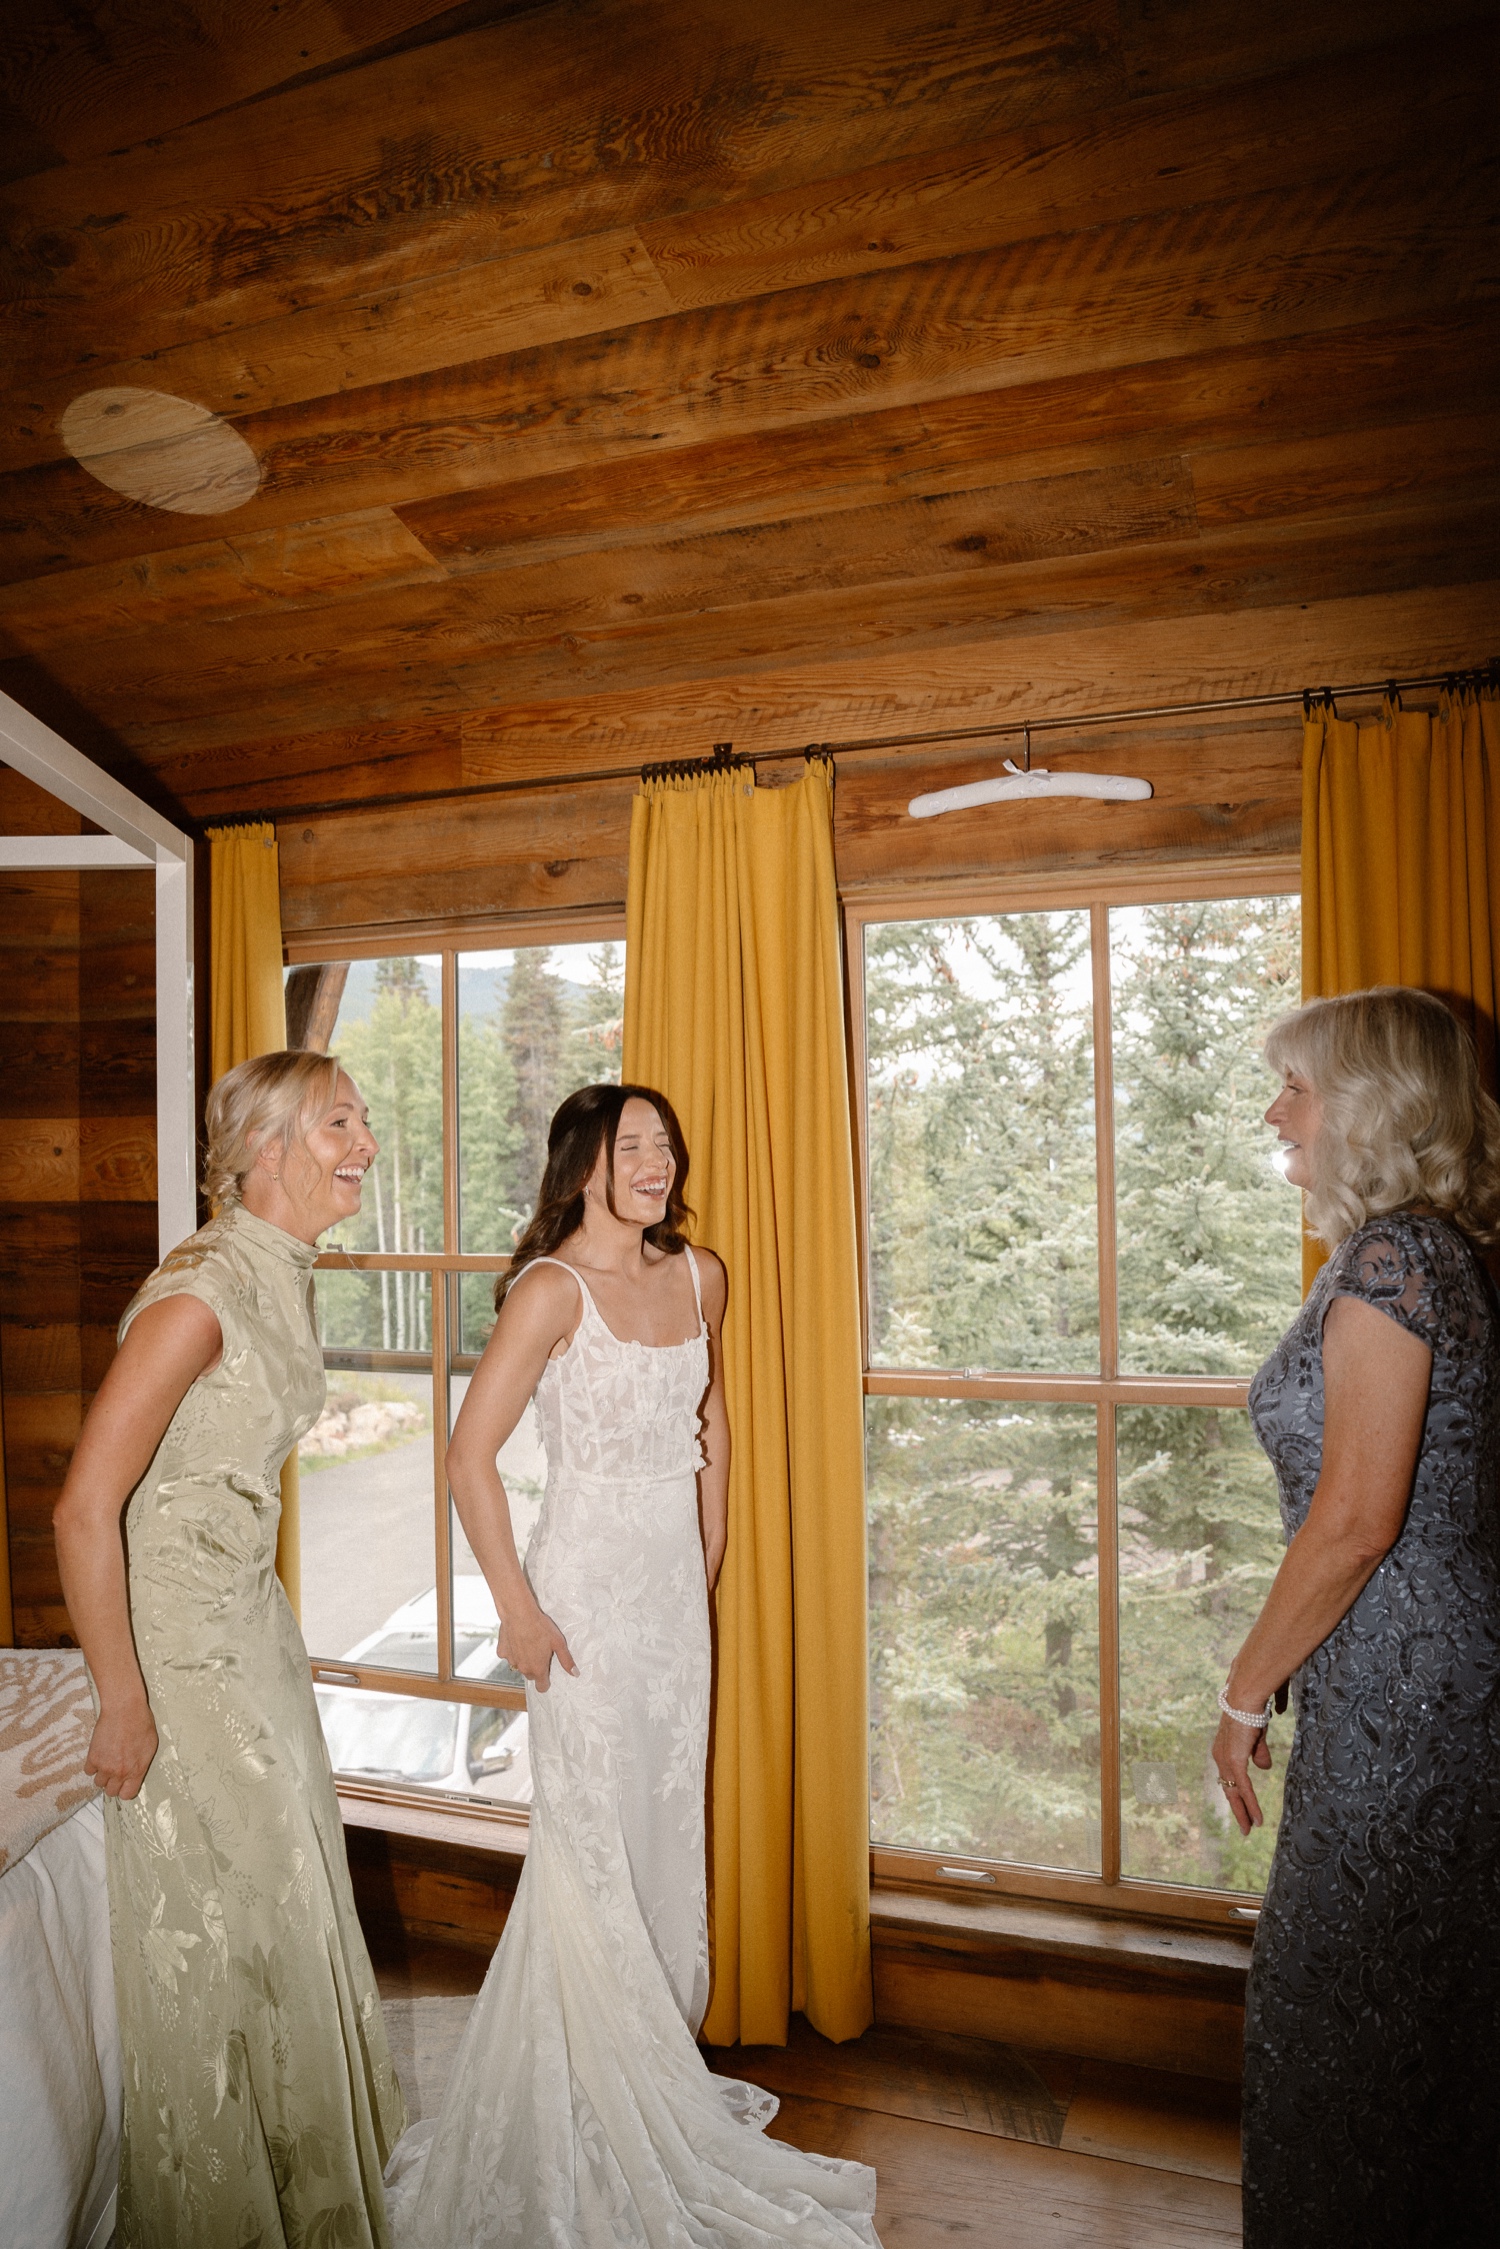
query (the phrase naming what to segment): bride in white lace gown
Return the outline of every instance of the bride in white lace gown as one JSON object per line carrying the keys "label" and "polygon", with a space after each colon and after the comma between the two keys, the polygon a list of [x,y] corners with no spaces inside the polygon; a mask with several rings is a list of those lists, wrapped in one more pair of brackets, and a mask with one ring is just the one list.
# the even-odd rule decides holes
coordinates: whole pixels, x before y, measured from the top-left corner
{"label": "bride in white lace gown", "polygon": [[[526,1863],[509,1920],[463,2039],[440,2116],[404,2136],[386,2172],[397,2249],[740,2249],[792,2242],[814,2249],[877,2249],[872,2170],[799,2151],[764,2136],[778,2104],[759,2088],[711,2075],[694,2041],[708,1995],[704,1817],[710,1674],[708,1589],[723,1554],[728,1451],[716,1336],[727,1287],[717,1258],[684,1244],[686,1153],[670,1106],[647,1088],[587,1087],[554,1117],[538,1211],[517,1249],[496,1325],[454,1431],[448,1472],[462,1521],[503,1616],[500,1650],[526,1677],[534,1798]],[[546,1498],[522,1568],[495,1456],[534,1394],[549,1462]]]}

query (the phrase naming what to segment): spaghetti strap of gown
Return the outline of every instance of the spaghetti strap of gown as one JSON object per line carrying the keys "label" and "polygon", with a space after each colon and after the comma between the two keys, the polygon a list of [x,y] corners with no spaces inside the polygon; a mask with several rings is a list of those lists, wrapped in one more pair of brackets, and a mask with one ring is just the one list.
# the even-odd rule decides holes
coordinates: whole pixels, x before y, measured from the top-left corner
{"label": "spaghetti strap of gown", "polygon": [[704,1826],[710,1671],[709,1617],[696,1489],[709,1361],[697,1261],[688,1250],[699,1330],[682,1342],[658,1347],[614,1336],[575,1266],[583,1306],[568,1348],[548,1362],[535,1392],[549,1479],[524,1566],[538,1601],[564,1632],[580,1672],[574,1679],[555,1666],[547,1693],[526,1689],[534,1792],[526,1862],[504,1933],[470,2019],[440,2114],[403,2137],[386,2174],[397,2249],[756,2249],[794,2242],[806,2249],[875,2249],[875,2175],[867,2167],[803,2152],[764,2136],[778,2103],[759,2088],[710,2074],[695,2041],[709,1991]]}

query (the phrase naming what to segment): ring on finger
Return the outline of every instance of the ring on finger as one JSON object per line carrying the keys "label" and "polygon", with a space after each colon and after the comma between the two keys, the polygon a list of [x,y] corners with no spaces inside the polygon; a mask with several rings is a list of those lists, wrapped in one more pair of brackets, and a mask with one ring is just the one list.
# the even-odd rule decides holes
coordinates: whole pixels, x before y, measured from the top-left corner
{"label": "ring on finger", "polygon": [[1237,1792],[1237,1784],[1230,1781],[1221,1779],[1220,1786],[1226,1796],[1231,1797]]}

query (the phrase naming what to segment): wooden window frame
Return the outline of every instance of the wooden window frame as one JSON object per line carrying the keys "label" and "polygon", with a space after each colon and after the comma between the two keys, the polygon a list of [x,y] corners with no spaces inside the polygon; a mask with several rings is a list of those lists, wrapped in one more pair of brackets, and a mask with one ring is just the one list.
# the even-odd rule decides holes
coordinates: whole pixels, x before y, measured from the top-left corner
{"label": "wooden window frame", "polygon": [[[1292,854],[1185,860],[1128,869],[1073,870],[872,889],[843,900],[852,1114],[855,1122],[864,1394],[868,1396],[1017,1399],[1094,1405],[1097,1419],[1100,1670],[1100,1871],[1098,1875],[872,1843],[871,1876],[879,1885],[972,1899],[1003,1896],[1070,1904],[1115,1914],[1243,1927],[1259,1913],[1258,1895],[1149,1881],[1122,1873],[1116,1414],[1131,1403],[1245,1408],[1251,1378],[1123,1376],[1119,1371],[1114,1176],[1113,1028],[1107,915],[1111,907],[1301,893],[1301,861]],[[895,1370],[871,1364],[865,932],[871,924],[1084,909],[1091,917],[1100,1362],[1097,1375]]]}
{"label": "wooden window frame", "polygon": [[[435,1674],[394,1670],[308,1652],[314,1683],[448,1702],[517,1709],[525,1708],[524,1690],[455,1678],[452,1658],[451,1503],[446,1475],[451,1377],[477,1368],[479,1355],[449,1350],[458,1276],[471,1272],[500,1273],[509,1267],[508,1255],[460,1252],[458,959],[467,953],[569,944],[624,942],[625,913],[591,911],[574,916],[402,925],[343,938],[333,931],[286,944],[286,965],[384,959],[405,954],[441,957],[442,1250],[417,1252],[325,1251],[315,1260],[315,1270],[421,1272],[430,1276],[431,1346],[423,1352],[346,1349],[325,1350],[325,1365],[429,1371],[432,1380],[433,1534],[437,1604],[438,1667]],[[336,1777],[341,1794],[398,1805],[430,1805],[485,1821],[526,1825],[528,1809],[410,1787]]]}

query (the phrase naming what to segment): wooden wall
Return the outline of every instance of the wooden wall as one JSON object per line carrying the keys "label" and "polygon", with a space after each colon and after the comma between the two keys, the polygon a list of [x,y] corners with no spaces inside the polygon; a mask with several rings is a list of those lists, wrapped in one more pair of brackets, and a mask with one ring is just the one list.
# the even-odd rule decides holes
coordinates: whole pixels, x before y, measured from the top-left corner
{"label": "wooden wall", "polygon": [[[963,879],[1130,864],[1244,858],[1249,869],[1257,855],[1295,853],[1301,836],[1301,712],[1278,709],[1038,736],[1034,763],[1142,774],[1156,792],[1145,802],[1112,805],[1073,799],[987,807],[916,822],[905,811],[911,796],[1000,770],[1002,756],[1020,752],[1015,741],[980,749],[957,745],[835,757],[835,850],[840,890],[848,898]],[[370,939],[383,926],[516,915],[547,919],[623,907],[633,778],[521,789],[287,818],[279,824],[283,927],[293,953],[307,959],[347,937]],[[761,773],[771,783],[800,769],[800,761],[767,759]]]}
{"label": "wooden wall", "polygon": [[[876,2018],[881,2023],[959,2033],[1030,2047],[1230,2080],[1240,2075],[1250,1930],[1160,1923],[1013,1899],[953,1900],[886,1888],[875,1899],[871,1930]],[[524,1859],[525,1840],[503,1823],[477,1822],[440,1808],[389,1807],[350,1792],[341,1798],[351,1875],[361,1921],[383,1960],[398,1960],[412,1944],[441,1944],[489,1958],[505,1926]]]}
{"label": "wooden wall", "polygon": [[[3,1389],[5,1483],[15,1643],[26,1647],[73,1643],[57,1574],[50,1516],[87,1406],[113,1355],[115,1325],[130,1296],[157,1260],[153,880],[150,872],[20,873],[0,871],[0,1385]],[[78,817],[0,765],[0,833],[78,833]]]}

